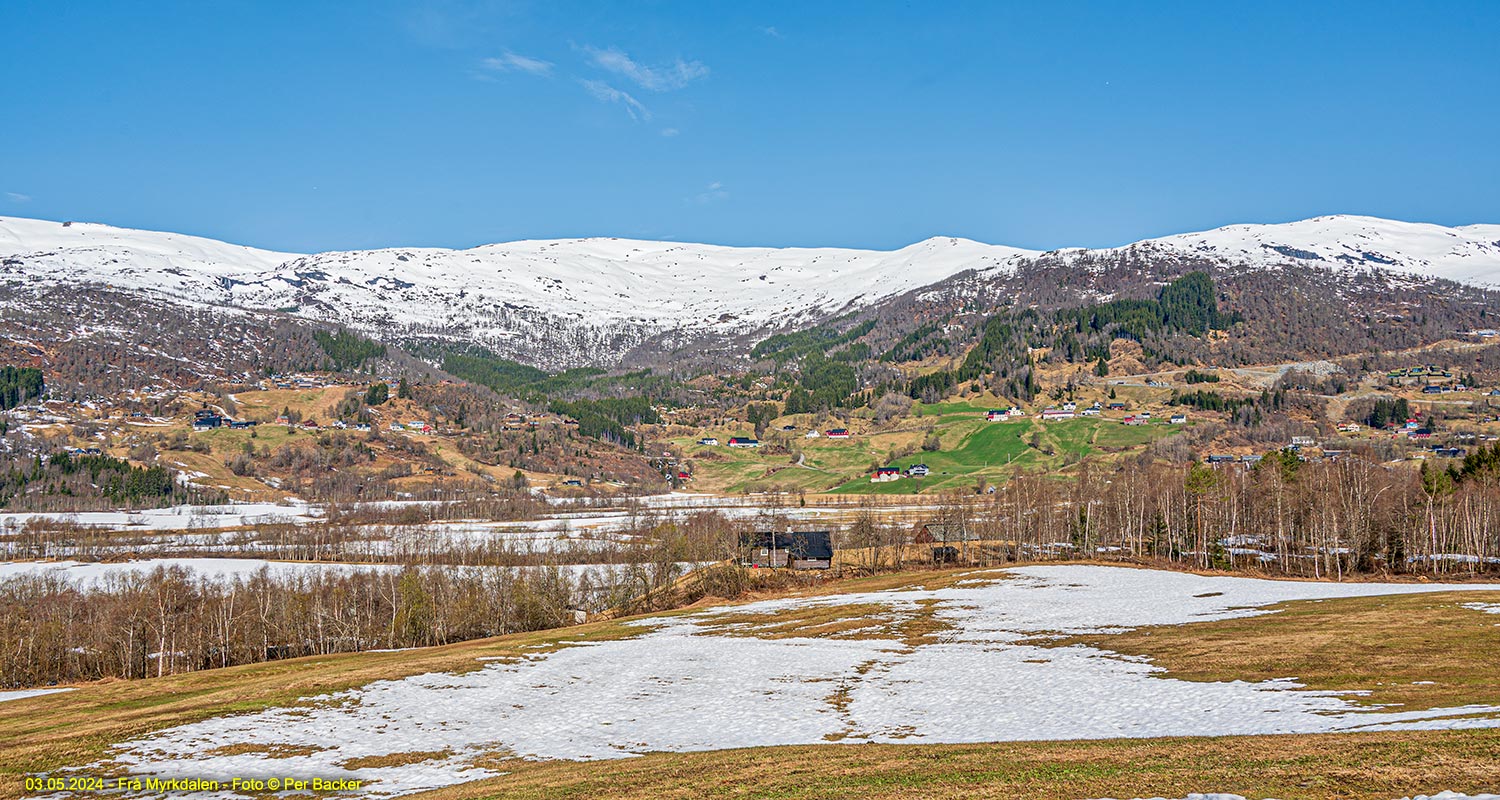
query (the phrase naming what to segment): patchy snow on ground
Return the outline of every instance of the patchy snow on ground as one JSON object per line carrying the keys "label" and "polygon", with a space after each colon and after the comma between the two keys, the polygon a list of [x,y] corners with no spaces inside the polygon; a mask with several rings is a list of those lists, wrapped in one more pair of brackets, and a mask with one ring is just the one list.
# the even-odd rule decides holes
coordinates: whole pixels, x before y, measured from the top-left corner
{"label": "patchy snow on ground", "polygon": [[309,522],[322,511],[303,502],[285,504],[261,503],[242,503],[202,506],[185,505],[132,511],[84,512],[33,512],[0,514],[0,529],[23,527],[32,521],[67,523],[110,530],[184,530],[202,528],[236,527],[277,522]]}
{"label": "patchy snow on ground", "polygon": [[[105,588],[111,579],[118,579],[131,573],[148,574],[159,568],[183,568],[191,577],[224,582],[247,579],[265,569],[274,577],[331,572],[348,573],[366,571],[399,572],[406,565],[394,563],[351,563],[282,561],[251,558],[208,558],[158,558],[106,563],[70,561],[22,561],[0,562],[0,581],[27,575],[49,575],[65,579],[78,588]],[[558,572],[576,583],[586,577],[596,586],[604,586],[622,580],[632,569],[631,565],[614,563],[556,565]],[[421,567],[425,569],[444,569],[459,573],[495,570],[515,570],[522,572],[549,568],[534,566],[478,566],[439,565]],[[680,576],[713,562],[673,562]]]}
{"label": "patchy snow on ground", "polygon": [[35,689],[0,691],[0,702],[12,701],[30,697],[59,693],[73,690],[70,688],[42,688]]}
{"label": "patchy snow on ground", "polygon": [[195,576],[220,581],[248,578],[266,568],[274,576],[332,570],[350,572],[362,570],[400,570],[402,565],[386,564],[354,564],[277,561],[248,558],[162,558],[110,563],[68,561],[24,561],[0,562],[0,581],[25,575],[50,575],[63,578],[79,588],[102,585],[111,578],[133,573],[149,574],[158,568],[180,567]]}
{"label": "patchy snow on ground", "polygon": [[[1282,601],[1452,590],[1500,590],[1500,585],[1341,584],[1258,580],[1095,566],[1023,567],[938,590],[900,590],[769,601],[642,621],[641,636],[543,651],[521,662],[490,662],[466,674],[422,674],[311,699],[302,706],[217,718],[168,729],[117,747],[111,759],[129,772],[163,777],[212,775],[349,777],[365,780],[372,796],[401,794],[492,776],[470,762],[485,752],[548,759],[606,759],[650,752],[818,743],[832,740],[923,743],[1289,733],[1416,728],[1500,727],[1500,706],[1395,712],[1358,706],[1337,693],[1301,690],[1293,677],[1267,682],[1189,682],[1166,678],[1150,663],[1085,646],[1043,647],[1037,638],[1271,613],[1263,607]],[[722,615],[873,603],[895,618],[927,609],[950,628],[934,643],[909,646],[898,639],[761,638],[739,634]],[[344,768],[350,759],[414,752],[445,752],[451,755],[398,767]],[[216,748],[245,743],[318,747],[307,755],[226,754]]]}
{"label": "patchy snow on ground", "polygon": [[1484,613],[1495,614],[1500,614],[1500,603],[1479,603],[1467,603],[1463,604],[1464,608],[1480,611]]}

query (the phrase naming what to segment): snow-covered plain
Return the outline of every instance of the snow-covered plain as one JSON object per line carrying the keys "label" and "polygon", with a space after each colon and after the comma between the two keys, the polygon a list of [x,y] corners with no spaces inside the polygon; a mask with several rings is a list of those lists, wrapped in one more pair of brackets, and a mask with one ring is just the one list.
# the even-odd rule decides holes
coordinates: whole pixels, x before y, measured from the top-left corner
{"label": "snow-covered plain", "polygon": [[[1197,683],[1166,678],[1153,665],[1086,646],[1042,647],[1039,637],[1254,615],[1280,601],[1452,590],[1500,590],[1500,585],[1343,584],[1271,581],[1092,566],[1023,567],[938,590],[902,590],[769,601],[644,621],[638,637],[562,648],[516,663],[494,662],[467,674],[424,674],[310,699],[301,706],[207,720],[166,730],[117,747],[110,760],[132,773],[165,776],[205,775],[353,777],[369,781],[372,795],[393,795],[492,776],[471,762],[486,752],[547,759],[604,759],[644,753],[843,741],[941,742],[1250,734],[1500,726],[1500,706],[1401,711],[1364,708],[1335,693],[1299,689],[1294,676],[1264,683]],[[737,634],[725,613],[771,613],[805,605],[875,604],[897,619],[926,605],[950,628],[937,643],[910,646],[896,639],[764,638]],[[452,754],[402,767],[345,768],[350,759],[422,751]],[[318,747],[306,755],[227,754],[217,748],[246,743]],[[829,702],[836,693],[848,698],[841,706]]]}
{"label": "snow-covered plain", "polygon": [[[506,542],[519,551],[541,552],[603,550],[631,541],[628,532],[645,525],[698,512],[714,511],[736,520],[768,514],[799,521],[832,520],[855,511],[852,505],[811,505],[804,507],[767,507],[765,497],[672,493],[632,498],[623,507],[585,508],[566,502],[553,502],[554,510],[534,519],[500,521],[471,519],[435,520],[415,525],[372,524],[363,526],[364,539],[351,542],[345,552],[352,558],[388,556],[404,546],[451,547],[486,542]],[[159,556],[215,554],[256,556],[264,548],[242,541],[253,535],[235,529],[271,523],[309,524],[325,521],[325,509],[319,505],[290,501],[283,503],[237,503],[214,506],[180,506],[136,511],[0,513],[0,532],[23,529],[30,524],[68,524],[128,535],[113,546],[91,541],[88,552]],[[931,509],[923,504],[890,504],[879,507],[884,514]],[[48,548],[48,557],[62,559],[79,556],[77,549],[61,544]],[[0,541],[0,558],[17,556],[17,543]],[[344,507],[395,507],[397,501],[384,501]],[[565,501],[569,498],[547,498],[552,501]]]}
{"label": "snow-covered plain", "polygon": [[264,503],[242,503],[200,506],[184,505],[133,511],[71,512],[28,512],[0,513],[0,529],[21,528],[33,521],[68,523],[88,527],[119,531],[142,530],[158,531],[232,527],[281,522],[303,523],[313,521],[322,511],[298,500],[284,504]]}
{"label": "snow-covered plain", "polygon": [[113,578],[122,577],[130,573],[149,573],[159,568],[182,568],[194,576],[216,581],[228,581],[247,578],[265,569],[275,576],[316,573],[328,571],[349,572],[364,570],[400,570],[402,566],[391,564],[360,564],[295,562],[245,558],[161,558],[108,563],[65,561],[28,561],[0,562],[0,581],[26,575],[49,575],[63,579],[80,588],[103,585]]}

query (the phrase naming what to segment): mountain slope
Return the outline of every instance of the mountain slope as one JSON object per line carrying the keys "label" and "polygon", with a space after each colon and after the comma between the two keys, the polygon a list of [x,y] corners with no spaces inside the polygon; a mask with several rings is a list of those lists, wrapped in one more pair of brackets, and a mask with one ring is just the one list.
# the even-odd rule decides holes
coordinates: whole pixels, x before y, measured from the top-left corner
{"label": "mountain slope", "polygon": [[253,249],[194,236],[0,217],[0,281],[38,286],[97,284],[195,304],[293,310],[302,316],[345,324],[389,339],[429,339],[478,343],[507,356],[549,367],[617,364],[648,342],[663,352],[818,323],[845,312],[866,309],[921,288],[946,284],[971,269],[980,279],[1004,279],[1047,265],[1072,264],[1088,273],[1104,263],[1213,262],[1244,271],[1290,268],[1324,270],[1355,280],[1388,273],[1419,281],[1442,279],[1483,287],[1500,286],[1500,225],[1454,227],[1335,215],[1276,225],[1238,225],[1098,250],[1074,249],[1044,253],[953,238],[933,238],[892,252],[828,248],[750,248],[614,239],[520,241],[461,250],[406,248],[301,255]]}
{"label": "mountain slope", "polygon": [[193,282],[202,277],[227,277],[247,273],[270,271],[297,255],[230,244],[212,239],[174,233],[134,230],[93,223],[61,223],[42,220],[0,217],[0,257],[25,259],[26,263],[40,269],[75,270],[78,279],[118,278],[118,284],[169,292],[173,282],[169,276],[176,275]]}

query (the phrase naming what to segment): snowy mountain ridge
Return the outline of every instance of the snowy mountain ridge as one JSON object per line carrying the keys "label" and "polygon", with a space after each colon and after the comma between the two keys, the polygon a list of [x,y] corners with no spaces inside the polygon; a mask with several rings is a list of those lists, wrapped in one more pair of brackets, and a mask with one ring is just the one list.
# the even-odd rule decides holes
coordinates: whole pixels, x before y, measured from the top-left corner
{"label": "snowy mountain ridge", "polygon": [[[663,334],[726,336],[808,325],[940,282],[966,270],[992,275],[1010,275],[1043,256],[1079,259],[1088,254],[1157,253],[1202,258],[1251,269],[1273,269],[1282,264],[1314,266],[1338,273],[1378,270],[1423,279],[1440,278],[1483,287],[1500,287],[1500,225],[1444,226],[1351,216],[1332,216],[1282,224],[1229,226],[1209,231],[1150,239],[1118,248],[1033,251],[954,238],[932,238],[897,250],[737,247],[606,238],[520,241],[465,249],[407,248],[299,254],[261,250],[188,235],[134,230],[98,225],[0,217],[0,281],[40,285],[101,284],[197,304],[295,310],[299,315],[341,323],[382,336],[420,335],[466,340],[550,366],[611,363],[645,340]],[[546,340],[545,355],[533,345]]]}
{"label": "snowy mountain ridge", "polygon": [[1150,247],[1193,253],[1266,269],[1291,262],[1339,271],[1379,269],[1423,278],[1437,278],[1488,288],[1500,286],[1500,224],[1453,227],[1358,216],[1326,216],[1275,225],[1233,225],[1197,233],[1188,233],[1148,240],[1119,249]]}

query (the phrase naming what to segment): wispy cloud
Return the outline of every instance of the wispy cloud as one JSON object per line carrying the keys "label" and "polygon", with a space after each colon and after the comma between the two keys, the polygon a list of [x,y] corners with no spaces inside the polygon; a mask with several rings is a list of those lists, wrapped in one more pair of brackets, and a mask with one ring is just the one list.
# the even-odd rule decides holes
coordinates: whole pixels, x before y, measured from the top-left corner
{"label": "wispy cloud", "polygon": [[388,5],[399,6],[394,17],[413,40],[422,46],[446,49],[464,49],[481,46],[485,41],[493,41],[506,20],[523,12],[521,4],[505,0],[408,0],[402,3]]}
{"label": "wispy cloud", "polygon": [[10,192],[8,191],[4,193],[7,200],[13,203],[21,204],[30,202],[33,198],[28,195],[16,192]]}
{"label": "wispy cloud", "polygon": [[648,109],[629,93],[618,89],[602,81],[592,80],[579,80],[580,85],[595,98],[603,102],[621,104],[634,120],[651,120],[651,115]]}
{"label": "wispy cloud", "polygon": [[660,134],[661,136],[670,138],[678,136],[680,132],[677,128],[669,127],[661,129]]}
{"label": "wispy cloud", "polygon": [[703,206],[717,201],[726,199],[730,196],[728,191],[721,182],[716,181],[709,184],[704,191],[697,194],[693,197],[693,202]]}
{"label": "wispy cloud", "polygon": [[653,67],[635,61],[628,54],[616,47],[605,48],[583,47],[594,65],[623,77],[649,91],[660,92],[682,89],[692,82],[709,75],[709,68],[697,61],[685,61],[679,58],[669,65]]}
{"label": "wispy cloud", "polygon": [[499,72],[513,72],[517,71],[539,76],[545,76],[550,75],[554,66],[552,62],[519,54],[510,51],[506,51],[499,56],[486,58],[481,61],[481,66],[487,70]]}
{"label": "wispy cloud", "polygon": [[767,26],[760,29],[762,33],[768,36],[779,39],[783,37],[776,27],[772,26]]}

